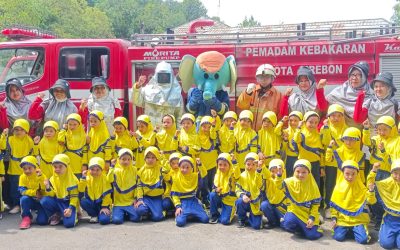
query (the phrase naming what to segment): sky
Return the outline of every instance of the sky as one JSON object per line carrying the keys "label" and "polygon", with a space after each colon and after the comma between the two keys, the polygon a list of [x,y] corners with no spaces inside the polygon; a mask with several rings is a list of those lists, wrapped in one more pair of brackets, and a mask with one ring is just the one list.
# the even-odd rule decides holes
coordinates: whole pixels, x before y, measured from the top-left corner
{"label": "sky", "polygon": [[[245,16],[252,16],[263,25],[283,24],[289,24],[305,22],[331,21],[360,19],[383,18],[389,21],[394,12],[392,7],[396,4],[396,0],[303,0],[277,0],[273,1],[269,0],[200,0],[207,7],[209,16],[219,16],[224,22],[230,26],[236,26],[244,20]],[[220,2],[220,8],[218,8],[218,2]]]}

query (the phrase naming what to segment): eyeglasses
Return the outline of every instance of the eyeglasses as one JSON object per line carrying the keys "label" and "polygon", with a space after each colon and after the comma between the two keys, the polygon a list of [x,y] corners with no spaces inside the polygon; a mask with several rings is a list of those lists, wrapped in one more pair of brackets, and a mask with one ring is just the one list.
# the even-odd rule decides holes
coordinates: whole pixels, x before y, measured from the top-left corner
{"label": "eyeglasses", "polygon": [[354,77],[355,78],[361,78],[362,74],[350,74],[350,78]]}

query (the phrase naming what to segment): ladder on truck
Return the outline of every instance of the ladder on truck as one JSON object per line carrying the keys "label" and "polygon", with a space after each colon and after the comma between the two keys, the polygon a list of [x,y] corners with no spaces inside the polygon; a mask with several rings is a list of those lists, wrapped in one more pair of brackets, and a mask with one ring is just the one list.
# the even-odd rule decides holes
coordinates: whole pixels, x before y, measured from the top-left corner
{"label": "ladder on truck", "polygon": [[182,32],[182,28],[177,29],[179,33],[169,34],[133,34],[131,37],[131,43],[135,46],[168,46],[201,44],[205,45],[218,44],[241,44],[271,42],[308,41],[332,41],[338,43],[348,41],[365,40],[386,37],[394,37],[400,35],[400,27],[382,18],[376,19],[367,19],[319,22],[292,24],[270,25],[255,27],[229,27],[225,28],[201,27],[194,32],[196,33]]}

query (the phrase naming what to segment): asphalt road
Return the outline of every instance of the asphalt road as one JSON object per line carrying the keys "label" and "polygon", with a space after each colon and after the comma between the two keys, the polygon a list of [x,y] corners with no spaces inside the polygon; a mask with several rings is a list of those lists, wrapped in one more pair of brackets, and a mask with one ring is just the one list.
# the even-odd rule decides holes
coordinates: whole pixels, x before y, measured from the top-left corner
{"label": "asphalt road", "polygon": [[87,219],[83,218],[74,229],[66,229],[60,225],[54,227],[33,225],[29,230],[19,230],[20,215],[4,214],[4,218],[0,222],[0,249],[118,249],[234,249],[340,249],[380,249],[377,240],[377,232],[371,229],[372,241],[369,245],[360,245],[351,240],[340,243],[332,239],[327,223],[323,224],[324,232],[324,237],[316,241],[309,241],[278,229],[268,230],[264,229],[258,231],[248,228],[237,228],[236,222],[229,226],[192,223],[183,228],[176,227],[173,218],[158,223],[148,222],[136,223],[126,222],[122,225],[112,225],[102,226],[98,224],[89,224]]}

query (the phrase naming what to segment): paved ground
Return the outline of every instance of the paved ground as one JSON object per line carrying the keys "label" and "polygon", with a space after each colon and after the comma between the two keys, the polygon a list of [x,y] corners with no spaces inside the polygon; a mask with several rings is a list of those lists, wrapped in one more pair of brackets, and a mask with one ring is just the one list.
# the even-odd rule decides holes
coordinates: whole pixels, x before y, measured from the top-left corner
{"label": "paved ground", "polygon": [[363,246],[357,244],[352,240],[340,243],[332,239],[326,224],[322,226],[325,230],[324,237],[316,241],[307,241],[279,229],[255,231],[249,228],[237,228],[235,221],[232,226],[212,225],[207,225],[195,223],[189,224],[184,228],[176,227],[172,218],[162,222],[156,223],[151,222],[133,223],[127,222],[122,225],[110,225],[104,226],[90,224],[84,219],[73,229],[66,229],[61,226],[34,226],[27,230],[18,230],[20,216],[5,214],[3,220],[0,220],[0,249],[84,249],[192,249],[267,249],[364,249],[380,249],[376,241],[377,233],[371,229],[373,240],[369,245]]}

